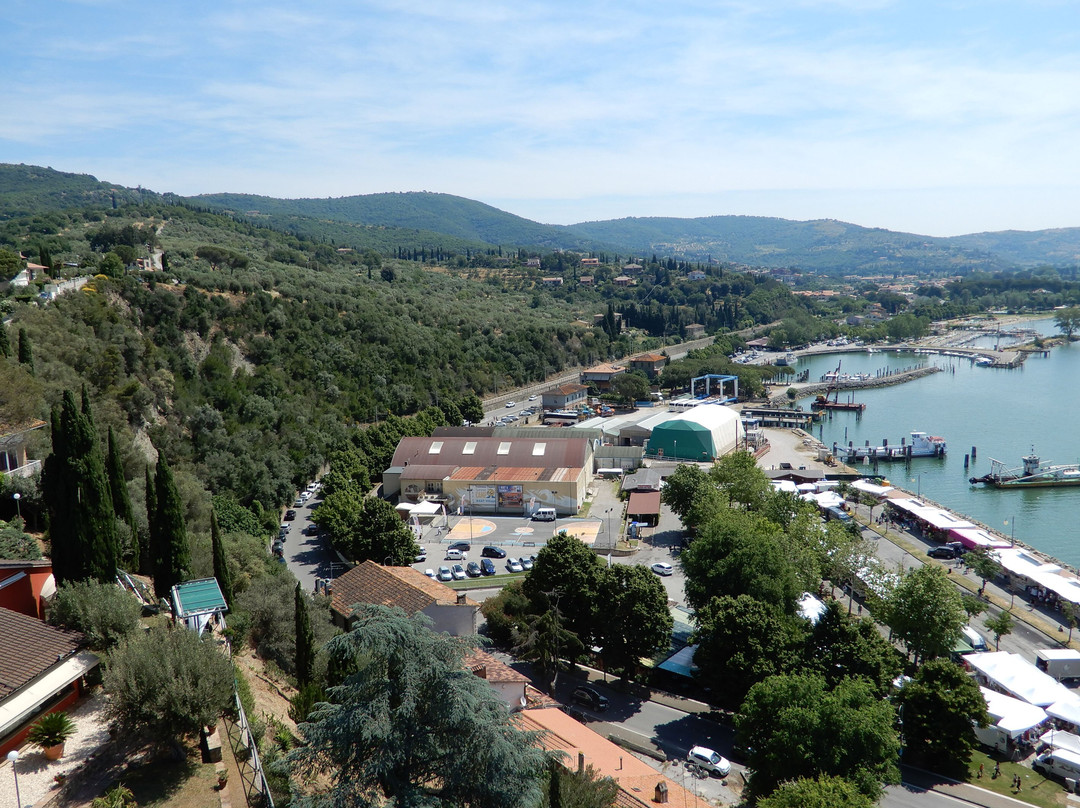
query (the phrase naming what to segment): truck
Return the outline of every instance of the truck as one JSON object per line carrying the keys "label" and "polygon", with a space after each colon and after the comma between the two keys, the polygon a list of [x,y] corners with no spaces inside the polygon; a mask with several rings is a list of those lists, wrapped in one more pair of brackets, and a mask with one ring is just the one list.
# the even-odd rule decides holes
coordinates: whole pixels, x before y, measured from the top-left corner
{"label": "truck", "polygon": [[1031,766],[1035,771],[1041,773],[1045,776],[1055,776],[1063,780],[1070,780],[1075,781],[1080,779],[1080,754],[1063,749],[1058,749],[1038,755]]}
{"label": "truck", "polygon": [[1041,649],[1036,651],[1035,663],[1038,669],[1051,676],[1058,681],[1068,680],[1080,678],[1080,651],[1072,649]]}

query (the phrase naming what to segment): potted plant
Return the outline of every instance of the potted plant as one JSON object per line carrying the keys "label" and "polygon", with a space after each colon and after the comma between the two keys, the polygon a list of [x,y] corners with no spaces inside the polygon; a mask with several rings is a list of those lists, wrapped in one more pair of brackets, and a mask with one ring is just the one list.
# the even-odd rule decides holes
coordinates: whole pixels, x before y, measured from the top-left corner
{"label": "potted plant", "polygon": [[76,727],[66,712],[46,713],[30,729],[27,738],[30,742],[42,748],[47,760],[58,760],[63,754],[65,741],[75,733]]}
{"label": "potted plant", "polygon": [[218,786],[219,790],[223,790],[227,785],[229,774],[228,769],[222,769],[217,772],[218,782]]}

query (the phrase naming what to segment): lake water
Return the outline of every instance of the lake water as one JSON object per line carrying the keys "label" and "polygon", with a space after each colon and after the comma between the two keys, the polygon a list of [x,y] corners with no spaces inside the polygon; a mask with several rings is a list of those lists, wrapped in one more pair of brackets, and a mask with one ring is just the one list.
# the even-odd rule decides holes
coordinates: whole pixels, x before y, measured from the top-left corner
{"label": "lake water", "polygon": [[[1053,348],[1048,357],[1032,356],[1018,369],[980,368],[967,359],[908,353],[852,353],[803,358],[795,370],[809,369],[809,381],[816,381],[842,361],[841,373],[875,373],[885,369],[901,369],[917,364],[936,364],[944,371],[893,387],[853,391],[855,399],[868,405],[861,417],[839,411],[813,427],[814,434],[826,444],[881,445],[886,439],[891,446],[918,430],[947,439],[948,451],[946,458],[917,458],[905,463],[880,463],[877,471],[896,485],[917,493],[1076,567],[1080,567],[1080,488],[1004,490],[969,485],[968,478],[989,473],[991,457],[1019,467],[1022,456],[1033,450],[1045,462],[1057,464],[1080,461],[1080,347],[1080,343]],[[1029,324],[1045,335],[1057,333],[1051,319]],[[965,468],[964,457],[975,447],[978,457]],[[809,410],[809,399],[803,399],[799,406]],[[852,393],[841,391],[841,401]],[[992,338],[983,347],[994,347]]]}

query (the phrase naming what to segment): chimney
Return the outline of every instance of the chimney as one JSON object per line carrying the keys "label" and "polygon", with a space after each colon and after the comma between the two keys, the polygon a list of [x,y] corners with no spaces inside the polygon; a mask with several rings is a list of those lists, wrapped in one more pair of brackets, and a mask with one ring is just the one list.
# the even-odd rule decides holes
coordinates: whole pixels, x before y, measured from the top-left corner
{"label": "chimney", "polygon": [[467,597],[465,592],[457,592],[457,605],[462,606],[466,605],[466,597]]}
{"label": "chimney", "polygon": [[660,780],[655,787],[654,802],[662,804],[666,804],[668,801],[668,788],[666,782]]}
{"label": "chimney", "polygon": [[585,767],[585,758],[584,753],[579,751],[578,756],[578,773],[584,773]]}

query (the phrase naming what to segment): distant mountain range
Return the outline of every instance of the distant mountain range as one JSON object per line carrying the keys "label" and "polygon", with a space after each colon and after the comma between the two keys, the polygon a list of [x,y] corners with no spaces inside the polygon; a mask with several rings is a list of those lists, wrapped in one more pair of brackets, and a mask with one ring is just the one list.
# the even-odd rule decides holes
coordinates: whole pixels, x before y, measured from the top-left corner
{"label": "distant mountain range", "polygon": [[457,251],[498,247],[541,251],[559,249],[617,254],[623,257],[655,255],[697,261],[728,262],[747,266],[788,267],[836,274],[916,272],[951,273],[976,270],[996,271],[1045,265],[1074,266],[1080,263],[1080,227],[1032,232],[1008,231],[939,238],[865,227],[834,220],[797,221],[757,216],[717,216],[688,219],[659,217],[618,219],[562,226],[541,224],[476,201],[447,194],[420,192],[384,193],[325,199],[287,199],[241,194],[211,194],[185,198],[101,182],[88,175],[70,174],[33,166],[0,164],[0,218],[34,214],[53,208],[160,199],[206,207],[297,234],[386,251],[396,248],[440,247]]}

